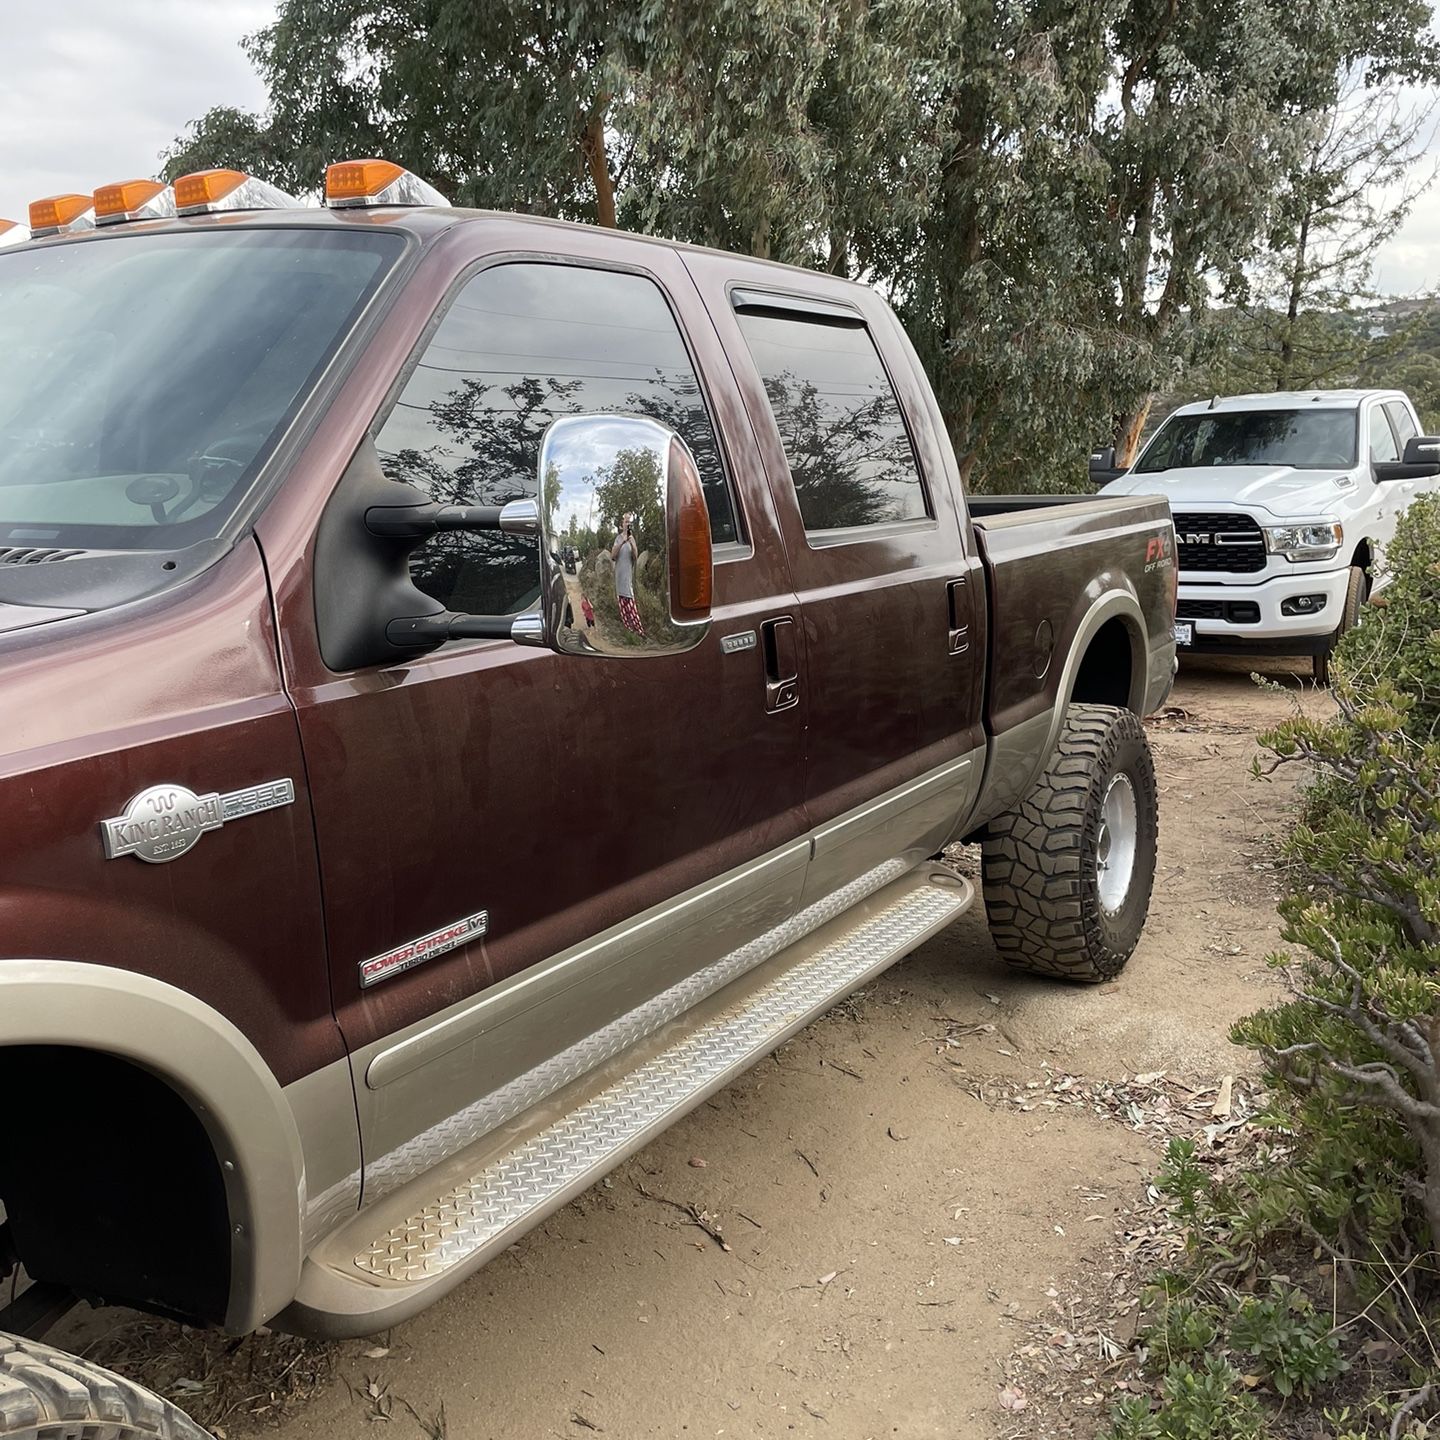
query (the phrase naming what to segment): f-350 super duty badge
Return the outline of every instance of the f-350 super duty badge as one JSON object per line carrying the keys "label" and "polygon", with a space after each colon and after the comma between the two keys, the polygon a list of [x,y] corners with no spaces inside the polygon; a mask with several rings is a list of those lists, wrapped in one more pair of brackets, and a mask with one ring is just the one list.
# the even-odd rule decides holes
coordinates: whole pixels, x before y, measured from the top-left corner
{"label": "f-350 super duty badge", "polygon": [[150,787],[132,798],[121,816],[100,822],[105,856],[110,859],[131,855],[150,863],[164,863],[184,855],[205,833],[244,816],[294,803],[293,780],[285,778],[226,793],[215,792],[200,796],[181,784],[163,784]]}

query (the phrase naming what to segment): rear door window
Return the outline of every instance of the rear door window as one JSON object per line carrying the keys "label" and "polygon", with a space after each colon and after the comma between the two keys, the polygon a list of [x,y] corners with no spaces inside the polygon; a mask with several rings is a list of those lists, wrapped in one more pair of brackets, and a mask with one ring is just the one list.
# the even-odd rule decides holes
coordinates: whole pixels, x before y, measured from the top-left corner
{"label": "rear door window", "polygon": [[764,386],[780,434],[806,532],[821,533],[925,518],[929,512],[917,460],[894,390],[869,331],[863,322],[747,307],[736,316]]}
{"label": "rear door window", "polygon": [[[605,412],[649,416],[679,433],[696,457],[716,545],[741,539],[737,514],[698,377],[675,318],[657,284],[642,275],[563,264],[516,262],[489,267],[463,285],[375,437],[381,463],[390,478],[419,486],[441,503],[497,505],[536,494],[539,451],[544,430],[559,415]],[[416,553],[411,568],[416,585],[449,608],[473,614],[512,615],[538,600],[539,572],[534,540],[493,533],[438,536]],[[598,524],[604,517],[581,517],[581,524]]]}

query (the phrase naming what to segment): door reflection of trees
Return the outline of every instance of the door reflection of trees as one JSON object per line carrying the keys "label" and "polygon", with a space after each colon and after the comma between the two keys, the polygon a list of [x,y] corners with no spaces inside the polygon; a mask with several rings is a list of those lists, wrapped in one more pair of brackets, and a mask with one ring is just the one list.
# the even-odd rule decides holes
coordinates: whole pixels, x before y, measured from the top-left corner
{"label": "door reflection of trees", "polygon": [[[426,411],[435,444],[380,452],[387,475],[423,487],[439,503],[498,505],[536,494],[541,439],[551,421],[565,415],[605,411],[650,417],[681,435],[695,455],[717,543],[738,538],[715,436],[695,377],[669,368],[656,366],[653,380],[631,383],[635,387],[616,396],[614,381],[520,375],[490,383],[469,376],[424,407],[402,397],[400,404]],[[497,534],[467,533],[438,536],[415,554],[411,570],[417,585],[453,609],[480,614],[510,614],[534,604],[541,579],[533,540]],[[596,532],[615,516],[583,517]]]}

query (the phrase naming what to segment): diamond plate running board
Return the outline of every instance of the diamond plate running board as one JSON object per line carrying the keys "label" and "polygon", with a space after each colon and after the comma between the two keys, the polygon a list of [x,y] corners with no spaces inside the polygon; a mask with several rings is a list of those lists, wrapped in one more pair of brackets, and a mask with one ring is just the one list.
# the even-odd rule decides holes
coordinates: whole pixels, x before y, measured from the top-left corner
{"label": "diamond plate running board", "polygon": [[618,1078],[494,1158],[467,1179],[414,1211],[354,1254],[353,1266],[372,1282],[439,1291],[452,1273],[499,1251],[644,1144],[658,1132],[793,1035],[807,1023],[959,916],[973,903],[973,887],[954,873],[931,863],[880,892],[859,918],[843,917],[794,948],[800,953],[790,962]]}

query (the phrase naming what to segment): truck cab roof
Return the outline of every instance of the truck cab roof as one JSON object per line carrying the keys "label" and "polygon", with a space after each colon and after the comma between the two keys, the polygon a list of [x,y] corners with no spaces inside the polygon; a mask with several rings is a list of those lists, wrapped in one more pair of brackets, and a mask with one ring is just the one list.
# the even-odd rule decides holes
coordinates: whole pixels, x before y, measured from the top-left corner
{"label": "truck cab roof", "polygon": [[1331,409],[1356,409],[1368,399],[1400,397],[1401,392],[1387,389],[1340,388],[1299,391],[1256,392],[1229,396],[1220,396],[1178,407],[1174,415],[1188,415],[1265,410],[1303,409],[1313,405]]}
{"label": "truck cab roof", "polygon": [[[426,245],[460,226],[488,226],[534,230],[540,247],[547,231],[586,232],[628,249],[638,246],[735,259],[733,252],[622,229],[613,229],[557,218],[511,212],[444,206],[399,206],[335,208],[313,203],[291,207],[225,211],[149,220],[136,220],[48,237],[21,241],[26,246],[78,243],[87,244],[145,234],[246,229],[304,228],[340,229],[377,229],[404,234]],[[872,287],[829,273],[746,255],[746,267],[760,267],[808,282],[823,281],[827,290],[839,286],[869,292]]]}

